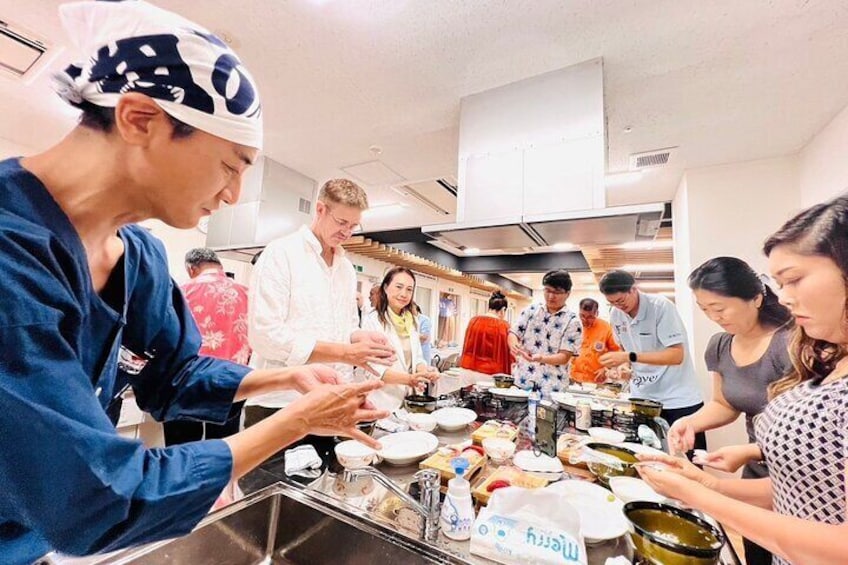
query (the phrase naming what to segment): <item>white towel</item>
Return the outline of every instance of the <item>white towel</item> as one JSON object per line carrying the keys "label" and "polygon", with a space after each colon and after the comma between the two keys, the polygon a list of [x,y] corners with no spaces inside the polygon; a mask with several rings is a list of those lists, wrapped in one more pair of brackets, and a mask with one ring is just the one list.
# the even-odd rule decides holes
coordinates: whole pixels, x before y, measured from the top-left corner
{"label": "white towel", "polygon": [[297,475],[309,478],[317,478],[321,471],[322,461],[314,447],[311,445],[303,445],[285,451],[285,474],[288,476]]}

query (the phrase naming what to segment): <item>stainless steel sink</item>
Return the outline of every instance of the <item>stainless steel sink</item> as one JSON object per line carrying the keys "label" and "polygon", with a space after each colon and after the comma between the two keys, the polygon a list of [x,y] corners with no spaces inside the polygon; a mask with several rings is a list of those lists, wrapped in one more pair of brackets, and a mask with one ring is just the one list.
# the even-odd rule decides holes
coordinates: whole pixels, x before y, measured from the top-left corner
{"label": "stainless steel sink", "polygon": [[306,564],[337,563],[370,565],[376,563],[422,564],[427,563],[461,563],[465,561],[375,523],[363,520],[361,516],[315,496],[282,484],[277,484],[256,493],[208,517],[190,534],[182,538],[151,544],[114,554],[99,563],[161,565],[167,564],[242,565],[275,564]]}

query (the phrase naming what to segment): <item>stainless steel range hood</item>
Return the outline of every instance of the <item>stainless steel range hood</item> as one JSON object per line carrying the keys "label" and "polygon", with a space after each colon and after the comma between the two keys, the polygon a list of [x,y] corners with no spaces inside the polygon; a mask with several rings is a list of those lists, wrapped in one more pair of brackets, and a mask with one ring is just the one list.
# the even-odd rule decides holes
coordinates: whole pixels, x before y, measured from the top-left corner
{"label": "stainless steel range hood", "polygon": [[606,138],[603,93],[603,63],[600,58],[463,98],[461,104],[459,150],[457,223],[425,226],[421,229],[451,248],[475,248],[485,252],[520,252],[567,242],[577,246],[616,244],[655,237],[664,209],[663,203],[607,208],[604,181],[606,158]]}
{"label": "stainless steel range hood", "polygon": [[625,206],[507,218],[494,225],[489,221],[463,222],[425,226],[421,230],[451,247],[459,249],[470,248],[508,252],[535,250],[542,247],[551,247],[567,242],[579,247],[613,245],[644,239],[653,239],[659,229],[665,207],[663,202],[630,206]]}

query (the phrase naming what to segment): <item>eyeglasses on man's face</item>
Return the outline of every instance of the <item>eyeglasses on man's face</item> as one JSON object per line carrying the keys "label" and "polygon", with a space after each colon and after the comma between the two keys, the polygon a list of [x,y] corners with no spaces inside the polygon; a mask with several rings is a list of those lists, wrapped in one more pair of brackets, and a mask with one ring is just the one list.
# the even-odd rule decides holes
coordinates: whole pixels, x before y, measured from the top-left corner
{"label": "eyeglasses on man's face", "polygon": [[626,306],[630,297],[630,292],[625,293],[619,293],[616,295],[610,295],[606,297],[608,304],[613,307],[622,308]]}
{"label": "eyeglasses on man's face", "polygon": [[352,223],[346,220],[341,219],[336,216],[328,206],[326,209],[327,213],[330,217],[335,223],[339,229],[347,231],[354,232],[362,229],[361,223]]}

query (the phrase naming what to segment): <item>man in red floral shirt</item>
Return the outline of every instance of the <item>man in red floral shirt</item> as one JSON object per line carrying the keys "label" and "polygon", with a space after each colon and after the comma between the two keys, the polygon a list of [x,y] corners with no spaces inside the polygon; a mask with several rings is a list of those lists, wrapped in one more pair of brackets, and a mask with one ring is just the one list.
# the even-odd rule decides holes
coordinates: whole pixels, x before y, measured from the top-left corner
{"label": "man in red floral shirt", "polygon": [[[194,248],[185,255],[185,266],[191,280],[181,287],[202,337],[201,354],[247,365],[251,352],[247,338],[248,288],[227,277],[215,252],[207,248]],[[171,445],[204,439],[227,437],[239,431],[243,402],[234,404],[226,423],[220,425],[191,421],[171,421],[164,424],[166,445]]]}

